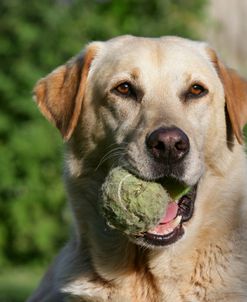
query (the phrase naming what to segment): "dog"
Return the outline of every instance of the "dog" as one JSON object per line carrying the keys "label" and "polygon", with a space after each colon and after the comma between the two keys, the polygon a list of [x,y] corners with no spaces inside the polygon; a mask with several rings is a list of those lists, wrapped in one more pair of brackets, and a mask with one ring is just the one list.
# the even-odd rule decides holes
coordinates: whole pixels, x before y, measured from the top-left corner
{"label": "dog", "polygon": [[[65,142],[65,180],[67,192],[74,218],[73,233],[69,241],[54,261],[38,287],[28,301],[147,302],[209,302],[222,301],[247,302],[247,169],[242,130],[247,120],[247,82],[234,71],[226,67],[217,56],[216,52],[205,43],[172,36],[157,38],[146,38],[130,36],[120,36],[104,42],[92,42],[78,55],[39,81],[34,88],[35,99],[40,110],[46,118],[58,128]],[[182,219],[168,231],[165,224],[159,223],[153,230],[145,232],[139,236],[126,236],[116,229],[108,227],[99,209],[100,190],[109,171],[115,166],[121,166],[140,178],[152,181],[162,181],[166,176],[192,187],[191,195],[180,198],[176,216],[179,212]]]}

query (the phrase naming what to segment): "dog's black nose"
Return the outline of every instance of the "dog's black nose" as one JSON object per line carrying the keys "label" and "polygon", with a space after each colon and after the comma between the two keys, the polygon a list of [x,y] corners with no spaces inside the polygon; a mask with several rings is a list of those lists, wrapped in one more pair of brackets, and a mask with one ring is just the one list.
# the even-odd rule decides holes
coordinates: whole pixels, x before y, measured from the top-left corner
{"label": "dog's black nose", "polygon": [[146,142],[148,148],[155,159],[156,160],[161,162],[163,161],[169,164],[175,163],[183,159],[189,151],[190,147],[189,139],[187,135],[180,129],[176,127],[167,128],[163,127],[159,128],[153,132],[147,137]]}

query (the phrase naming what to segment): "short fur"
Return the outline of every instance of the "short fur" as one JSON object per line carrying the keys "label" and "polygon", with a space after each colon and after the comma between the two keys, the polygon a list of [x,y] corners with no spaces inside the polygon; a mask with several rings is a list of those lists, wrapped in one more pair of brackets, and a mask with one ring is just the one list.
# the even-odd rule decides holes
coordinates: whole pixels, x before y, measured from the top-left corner
{"label": "short fur", "polygon": [[[213,302],[218,301],[247,302],[247,179],[246,158],[243,144],[242,129],[247,120],[247,83],[235,73],[222,64],[213,50],[203,43],[175,37],[165,37],[154,39],[123,36],[108,41],[89,44],[83,53],[38,82],[34,91],[39,108],[46,117],[57,126],[66,142],[65,169],[65,182],[74,218],[74,231],[72,237],[51,266],[29,302],[39,301],[136,302]],[[190,151],[183,163],[184,173],[174,172],[174,176],[190,185],[198,184],[198,188],[194,214],[191,220],[185,224],[185,235],[174,244],[161,248],[153,248],[142,242],[136,242],[117,231],[105,227],[105,223],[98,210],[99,191],[106,176],[112,166],[120,165],[147,179],[153,179],[163,176],[163,168],[151,159],[145,148],[145,137],[160,126],[176,126],[183,130],[190,139]],[[137,89],[136,99],[121,97],[114,89],[118,84],[126,81],[131,82]],[[185,99],[185,92],[194,83],[200,83],[208,88],[208,94],[199,99]]]}

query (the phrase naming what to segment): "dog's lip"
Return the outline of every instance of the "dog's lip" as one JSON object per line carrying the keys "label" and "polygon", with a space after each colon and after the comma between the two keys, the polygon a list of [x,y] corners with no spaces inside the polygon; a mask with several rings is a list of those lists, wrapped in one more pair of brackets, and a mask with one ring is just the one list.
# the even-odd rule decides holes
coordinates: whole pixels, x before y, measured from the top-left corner
{"label": "dog's lip", "polygon": [[[162,223],[158,224],[155,229],[166,229],[165,235],[162,231],[159,235],[159,233],[152,230],[145,232],[138,237],[142,237],[142,240],[149,245],[154,246],[164,246],[172,244],[179,240],[183,236],[184,232],[184,223],[188,221],[192,218],[194,211],[194,205],[196,197],[197,189],[197,184],[191,188],[190,192],[181,197],[178,202],[178,209],[176,217],[168,223],[169,225],[168,227],[165,223],[163,228]],[[169,226],[173,230],[167,233],[167,228],[169,231]],[[179,224],[175,222],[179,220]]]}
{"label": "dog's lip", "polygon": [[165,235],[154,234],[149,232],[145,232],[143,235],[143,238],[144,242],[150,245],[155,246],[165,246],[174,243],[182,237],[184,233],[184,229],[182,225],[182,223],[181,222],[178,226],[173,229],[173,231]]}

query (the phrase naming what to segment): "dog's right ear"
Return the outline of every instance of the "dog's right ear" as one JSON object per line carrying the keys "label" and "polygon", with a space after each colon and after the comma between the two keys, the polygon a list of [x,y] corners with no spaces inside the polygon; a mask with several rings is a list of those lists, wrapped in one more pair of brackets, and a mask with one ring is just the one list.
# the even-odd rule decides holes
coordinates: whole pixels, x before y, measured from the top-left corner
{"label": "dog's right ear", "polygon": [[242,131],[244,127],[247,122],[247,81],[241,77],[233,70],[225,66],[218,58],[214,50],[208,47],[207,51],[223,85],[225,94],[227,112],[228,112],[231,123],[232,128],[235,135],[239,143],[243,145],[244,141]]}
{"label": "dog's right ear", "polygon": [[34,89],[34,97],[41,111],[45,117],[59,129],[64,139],[68,140],[71,136],[77,124],[81,109],[85,91],[87,79],[91,64],[96,55],[100,43],[96,42],[89,45],[83,53],[77,56],[64,65],[60,66],[44,78],[38,81]]}

